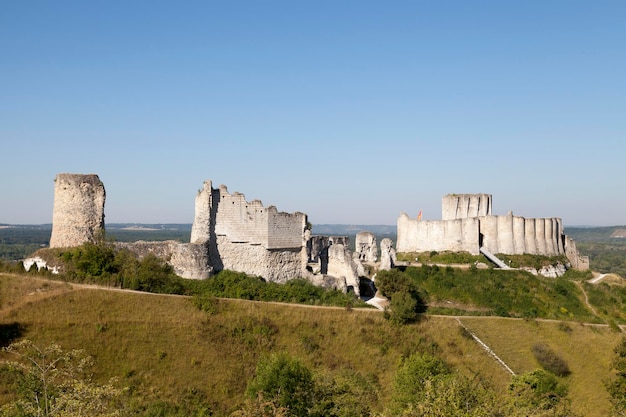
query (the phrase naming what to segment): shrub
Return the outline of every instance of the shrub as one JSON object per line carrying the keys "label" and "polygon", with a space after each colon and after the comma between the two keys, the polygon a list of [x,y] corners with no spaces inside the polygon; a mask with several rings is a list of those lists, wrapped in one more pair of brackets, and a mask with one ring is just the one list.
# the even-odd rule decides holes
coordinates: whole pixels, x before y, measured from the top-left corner
{"label": "shrub", "polygon": [[542,368],[558,376],[568,376],[571,372],[567,363],[565,360],[553,351],[546,345],[541,343],[535,343],[531,349],[534,356]]}
{"label": "shrub", "polygon": [[275,401],[276,405],[287,408],[293,416],[308,416],[308,411],[313,405],[314,382],[312,372],[298,361],[283,353],[278,353],[261,359],[257,364],[256,375],[251,381],[247,389],[248,396],[255,399],[261,392],[263,397]]}

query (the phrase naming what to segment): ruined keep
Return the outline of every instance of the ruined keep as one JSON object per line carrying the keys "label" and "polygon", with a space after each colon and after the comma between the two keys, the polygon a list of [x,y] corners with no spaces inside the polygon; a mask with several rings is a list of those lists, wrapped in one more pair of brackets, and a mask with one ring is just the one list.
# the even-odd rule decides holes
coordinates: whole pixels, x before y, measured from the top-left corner
{"label": "ruined keep", "polygon": [[397,223],[397,243],[396,247],[398,252],[461,251],[476,255],[486,251],[493,254],[528,254],[549,256],[566,255],[572,267],[579,269],[588,269],[588,260],[577,253],[573,240],[565,236],[561,218],[526,218],[514,215],[510,212],[506,215],[491,215],[492,197],[486,194],[453,194],[442,197],[442,221],[425,221],[410,218],[406,213],[401,213]]}
{"label": "ruined keep", "polygon": [[92,242],[103,234],[105,225],[104,218],[104,208],[106,195],[104,185],[96,174],[79,174],[61,173],[56,176],[55,183],[53,217],[53,223],[50,244],[50,248],[78,246],[86,242]]}
{"label": "ruined keep", "polygon": [[307,259],[305,235],[308,217],[302,213],[290,213],[278,212],[275,206],[264,207],[259,199],[248,203],[242,193],[229,193],[226,186],[222,185],[217,189],[213,188],[210,180],[204,182],[203,187],[196,196],[194,221],[191,234],[190,245],[201,245],[206,248],[209,262],[215,272],[225,269],[261,276],[269,281],[282,283],[297,277],[302,277],[306,271]]}

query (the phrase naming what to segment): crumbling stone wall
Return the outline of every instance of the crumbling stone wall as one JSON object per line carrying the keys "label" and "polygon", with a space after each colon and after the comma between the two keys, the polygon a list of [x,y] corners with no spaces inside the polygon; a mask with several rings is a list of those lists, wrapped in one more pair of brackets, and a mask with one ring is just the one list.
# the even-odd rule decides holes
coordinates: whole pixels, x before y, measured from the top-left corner
{"label": "crumbling stone wall", "polygon": [[147,241],[125,242],[114,242],[115,246],[119,249],[123,248],[129,250],[142,258],[150,254],[164,260],[171,265],[175,273],[183,278],[194,279],[202,279],[207,278],[213,274],[213,268],[210,264],[208,257],[208,253],[204,244],[182,243],[172,240],[166,241]]}
{"label": "crumbling stone wall", "polygon": [[259,199],[248,203],[242,193],[229,193],[226,186],[222,185],[217,189],[213,189],[211,180],[206,180],[196,197],[195,204],[196,211],[191,236],[191,242],[205,247],[209,263],[216,272],[225,269],[261,276],[268,281],[283,282],[306,275],[307,254],[305,236],[307,217],[302,213],[279,213],[275,206],[264,207]]}
{"label": "crumbling stone wall", "polygon": [[372,232],[363,231],[356,234],[355,243],[355,258],[363,262],[377,262],[377,250],[376,237]]}
{"label": "crumbling stone wall", "polygon": [[306,241],[307,261],[309,263],[315,263],[320,262],[320,258],[328,258],[328,248],[334,244],[341,244],[348,248],[349,242],[349,237],[345,236],[336,236],[308,235],[304,237]]}
{"label": "crumbling stone wall", "polygon": [[380,270],[391,270],[395,265],[397,263],[396,252],[392,244],[392,240],[388,238],[385,238],[381,240],[380,246],[381,254],[381,259],[379,267]]}
{"label": "crumbling stone wall", "polygon": [[352,289],[358,297],[360,290],[359,285],[360,281],[359,277],[365,274],[361,263],[354,260],[350,250],[341,244],[334,244],[329,247],[328,275],[345,279],[346,284],[348,289]]}
{"label": "crumbling stone wall", "polygon": [[79,246],[86,242],[92,242],[104,233],[104,208],[106,195],[104,185],[96,174],[77,174],[63,173],[57,175],[55,179],[53,222],[50,244],[50,248],[61,247],[70,247]]}

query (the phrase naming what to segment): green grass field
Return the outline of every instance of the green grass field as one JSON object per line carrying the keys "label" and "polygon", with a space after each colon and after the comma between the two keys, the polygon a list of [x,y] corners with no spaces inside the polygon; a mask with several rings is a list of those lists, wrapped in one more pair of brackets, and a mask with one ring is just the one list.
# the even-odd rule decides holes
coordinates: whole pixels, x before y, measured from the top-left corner
{"label": "green grass field", "polygon": [[[139,415],[149,415],[149,411],[163,406],[189,408],[201,403],[218,415],[228,414],[242,404],[247,383],[253,377],[257,360],[270,352],[284,351],[297,358],[319,375],[337,375],[348,370],[357,372],[377,387],[371,398],[372,409],[382,411],[390,401],[392,381],[400,359],[416,352],[428,352],[437,355],[460,372],[469,376],[478,375],[489,382],[496,391],[506,392],[511,376],[472,339],[467,337],[454,317],[428,316],[418,323],[404,326],[392,326],[378,310],[313,307],[234,300],[217,300],[213,315],[196,309],[189,297],[147,294],[75,287],[68,284],[42,280],[35,277],[0,274],[0,325],[20,324],[21,336],[41,345],[57,342],[65,348],[81,348],[96,359],[95,380],[104,382],[113,376],[119,377],[119,385],[131,388],[124,401]],[[606,416],[609,409],[608,396],[603,384],[610,376],[611,355],[621,336],[606,325],[584,325],[577,322],[528,320],[492,317],[462,317],[462,322],[483,341],[518,374],[539,367],[530,350],[534,342],[543,341],[567,361],[572,371],[564,380],[569,386],[573,410],[585,416]],[[0,403],[11,400],[10,392],[1,390]]]}

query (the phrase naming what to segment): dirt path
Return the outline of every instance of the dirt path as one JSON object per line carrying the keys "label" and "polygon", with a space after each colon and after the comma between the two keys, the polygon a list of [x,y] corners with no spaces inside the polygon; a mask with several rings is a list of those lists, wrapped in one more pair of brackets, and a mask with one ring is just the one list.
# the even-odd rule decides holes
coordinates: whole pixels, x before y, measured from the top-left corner
{"label": "dirt path", "polygon": [[597,317],[602,320],[605,321],[602,317],[598,315],[597,311],[595,309],[589,302],[588,296],[581,282],[577,281],[575,281],[575,285],[576,284],[583,294],[586,307]]}

